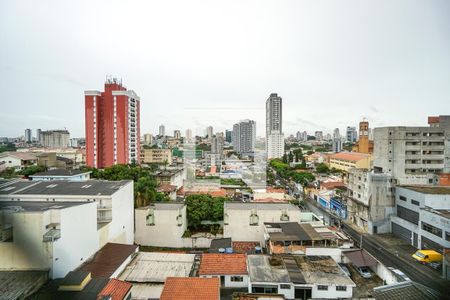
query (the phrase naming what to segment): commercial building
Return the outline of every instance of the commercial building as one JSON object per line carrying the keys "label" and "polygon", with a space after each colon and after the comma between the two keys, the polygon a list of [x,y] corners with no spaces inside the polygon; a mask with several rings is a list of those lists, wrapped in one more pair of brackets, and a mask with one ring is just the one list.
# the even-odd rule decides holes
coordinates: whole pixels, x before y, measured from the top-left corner
{"label": "commercial building", "polygon": [[24,139],[26,143],[31,143],[32,141],[32,133],[31,129],[26,129],[25,132]]}
{"label": "commercial building", "polygon": [[232,141],[232,130],[226,130],[225,133],[225,141],[229,143],[233,142]]}
{"label": "commercial building", "polygon": [[202,254],[198,274],[202,278],[220,278],[221,287],[248,288],[248,283],[247,258],[246,254],[230,253],[206,253]]}
{"label": "commercial building", "polygon": [[160,247],[181,248],[185,247],[182,237],[187,228],[186,207],[183,203],[178,203],[168,202],[166,203],[155,203],[150,206],[135,209],[135,243],[139,245],[148,246]]}
{"label": "commercial building", "polygon": [[64,181],[58,180],[50,181],[37,181],[12,180],[0,183],[0,202],[7,201],[15,202],[19,207],[21,202],[51,203],[58,208],[60,202],[89,203],[95,203],[93,212],[89,211],[89,214],[85,217],[79,217],[83,214],[73,214],[69,218],[75,218],[79,224],[82,219],[83,223],[87,223],[87,218],[93,218],[94,222],[88,222],[95,224],[94,229],[96,233],[96,243],[97,247],[101,247],[107,243],[112,241],[127,244],[132,244],[134,240],[134,196],[133,181],[98,181],[94,180],[82,181]]}
{"label": "commercial building", "polygon": [[256,135],[256,125],[255,121],[246,119],[238,123],[234,124],[233,129],[232,142],[233,146],[233,150],[240,154],[246,154],[253,153],[255,149]]}
{"label": "commercial building", "polygon": [[365,231],[373,234],[390,232],[390,217],[394,212],[395,204],[393,191],[394,185],[392,177],[388,174],[375,172],[367,169],[363,169],[353,168],[348,171],[347,178],[347,191],[345,195],[348,216],[347,220],[356,225]]}
{"label": "commercial building", "polygon": [[172,150],[170,149],[145,149],[141,150],[141,162],[147,164],[153,164],[151,163],[160,164],[172,164],[173,161],[172,156]]}
{"label": "commercial building", "polygon": [[40,136],[40,144],[45,147],[52,148],[67,148],[69,145],[70,133],[66,130],[50,130],[46,131],[41,131]]}
{"label": "commercial building", "polygon": [[415,247],[419,249],[432,249],[442,253],[444,248],[450,248],[450,187],[410,185],[404,185],[402,186],[397,186],[395,190],[396,214],[391,216],[392,228],[392,233]]}
{"label": "commercial building", "polygon": [[375,144],[374,153],[374,170],[391,174],[398,182],[398,184],[436,184],[428,174],[450,173],[450,116],[429,117],[429,127],[387,127],[375,128],[374,133],[374,140]]}
{"label": "commercial building", "polygon": [[103,168],[118,164],[140,163],[140,99],[134,91],[125,89],[120,80],[108,78],[105,83],[104,88],[104,92],[96,91],[85,91],[85,118],[86,140],[86,164],[91,167],[99,168]]}
{"label": "commercial building", "polygon": [[330,156],[330,163],[329,161],[330,168],[333,168],[344,171],[348,171],[353,168],[367,169],[371,169],[372,156],[368,154],[352,152],[340,152]]}
{"label": "commercial building", "polygon": [[253,241],[260,242],[261,245],[264,245],[265,241],[264,235],[265,231],[264,222],[295,222],[300,220],[300,210],[297,206],[287,203],[255,203],[249,202],[245,203],[239,202],[224,202],[224,237],[226,238],[230,237],[235,241]]}
{"label": "commercial building", "polygon": [[277,158],[281,158],[284,154],[284,137],[282,129],[282,98],[277,95],[276,93],[272,93],[266,101],[266,150],[268,159]]}

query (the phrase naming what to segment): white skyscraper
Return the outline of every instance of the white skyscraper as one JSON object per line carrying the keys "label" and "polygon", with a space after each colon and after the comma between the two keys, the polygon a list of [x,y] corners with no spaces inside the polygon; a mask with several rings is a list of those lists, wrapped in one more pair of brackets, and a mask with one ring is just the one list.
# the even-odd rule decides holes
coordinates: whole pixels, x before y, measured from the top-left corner
{"label": "white skyscraper", "polygon": [[192,141],[193,136],[192,135],[192,130],[190,129],[186,129],[185,134],[185,142],[189,142]]}
{"label": "white skyscraper", "polygon": [[160,125],[159,128],[159,136],[165,136],[165,127],[164,125]]}
{"label": "white skyscraper", "polygon": [[213,128],[212,126],[208,126],[206,129],[206,136],[207,136],[209,140],[211,140],[213,136]]}
{"label": "white skyscraper", "polygon": [[30,143],[32,142],[32,133],[31,129],[26,129],[25,132],[25,142]]}
{"label": "white skyscraper", "polygon": [[281,158],[284,154],[284,136],[282,130],[282,98],[277,95],[276,93],[272,93],[266,102],[266,145],[267,157],[268,159],[277,158]]}

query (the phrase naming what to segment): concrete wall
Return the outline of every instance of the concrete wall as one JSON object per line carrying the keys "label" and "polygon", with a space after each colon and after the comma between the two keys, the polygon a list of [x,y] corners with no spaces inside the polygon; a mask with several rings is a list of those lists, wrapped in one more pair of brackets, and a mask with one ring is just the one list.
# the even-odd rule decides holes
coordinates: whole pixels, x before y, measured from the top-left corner
{"label": "concrete wall", "polygon": [[248,288],[248,292],[251,293],[252,291],[252,286],[269,286],[267,285],[273,286],[277,286],[278,290],[278,294],[285,295],[283,296],[287,299],[294,299],[295,295],[295,292],[294,287],[290,282],[286,283],[281,283],[284,285],[290,285],[290,289],[280,289],[280,283],[262,282],[250,282],[250,279],[249,281]]}
{"label": "concrete wall", "polygon": [[61,219],[60,227],[61,231],[61,238],[54,242],[53,249],[53,274],[52,278],[62,278],[70,271],[76,268],[94,254],[99,248],[98,242],[96,217],[97,213],[96,204],[93,202],[64,209],[60,211]]}
{"label": "concrete wall", "polygon": [[[182,237],[187,228],[186,209],[186,205],[180,209],[183,222],[181,226],[178,226],[177,222],[178,210],[171,209],[167,210],[159,209],[154,209],[155,219],[155,225],[152,226],[146,225],[146,217],[148,214],[148,209],[135,209],[135,226],[136,230],[135,235],[135,242],[140,245],[161,247],[182,248],[189,244],[189,241],[185,241]],[[191,245],[192,241],[190,241]]]}
{"label": "concrete wall", "polygon": [[337,263],[341,263],[342,261],[342,249],[338,248],[325,248],[307,247],[306,250],[305,254],[308,256],[329,256]]}
{"label": "concrete wall", "polygon": [[[127,185],[122,188],[112,195],[111,199],[112,207],[112,220],[109,226],[109,235],[108,240],[111,242],[127,244],[134,244],[134,186],[131,180]],[[100,245],[101,248],[104,245]]]}
{"label": "concrete wall", "polygon": [[[256,212],[259,218],[258,225],[250,225],[250,221],[251,209],[226,209],[224,213],[228,215],[228,225],[224,224],[224,238],[232,238],[233,241],[253,241],[260,242],[262,246],[265,242],[264,235],[264,222],[280,222],[280,218],[282,213],[282,209],[275,209],[271,210],[267,209],[261,209]],[[287,213],[290,218],[290,222],[300,222],[300,210],[288,210]]]}
{"label": "concrete wall", "polygon": [[328,290],[324,291],[325,290],[318,290],[318,285],[313,285],[312,290],[312,298],[323,299],[343,299],[352,298],[353,292],[353,287],[348,285],[346,291],[337,291],[336,289],[336,285],[332,284],[328,286]]}

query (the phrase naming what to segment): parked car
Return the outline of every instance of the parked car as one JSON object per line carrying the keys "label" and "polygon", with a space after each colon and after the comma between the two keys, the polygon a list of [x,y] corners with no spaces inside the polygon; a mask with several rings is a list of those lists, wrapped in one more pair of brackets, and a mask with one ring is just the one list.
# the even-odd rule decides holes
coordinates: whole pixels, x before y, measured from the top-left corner
{"label": "parked car", "polygon": [[426,264],[434,262],[442,262],[442,254],[433,250],[418,250],[411,256],[415,259],[420,262],[424,264]]}
{"label": "parked car", "polygon": [[364,278],[371,278],[372,276],[371,272],[370,272],[369,268],[365,267],[358,267],[356,268],[360,275]]}
{"label": "parked car", "polygon": [[348,268],[343,264],[339,264],[339,265],[344,272],[348,277],[351,277],[351,274]]}
{"label": "parked car", "polygon": [[427,264],[434,269],[438,270],[439,271],[443,270],[442,269],[442,263],[440,262],[432,262]]}

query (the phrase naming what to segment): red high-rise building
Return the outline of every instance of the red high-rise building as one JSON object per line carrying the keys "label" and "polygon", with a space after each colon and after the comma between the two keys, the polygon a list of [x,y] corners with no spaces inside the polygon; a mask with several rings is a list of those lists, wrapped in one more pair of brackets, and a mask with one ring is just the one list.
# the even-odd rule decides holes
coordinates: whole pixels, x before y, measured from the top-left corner
{"label": "red high-rise building", "polygon": [[104,92],[96,91],[85,91],[85,119],[86,141],[86,165],[97,168],[103,168],[118,164],[140,163],[140,99],[135,92],[125,88],[119,80],[110,78],[105,81]]}

